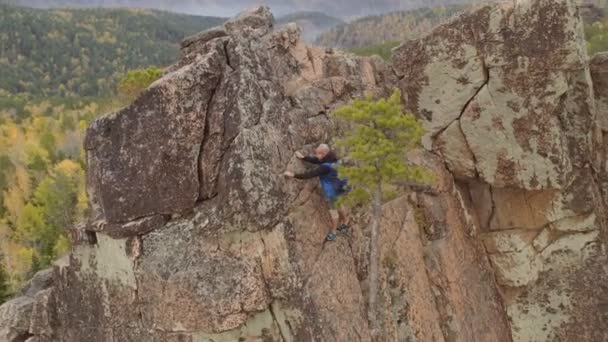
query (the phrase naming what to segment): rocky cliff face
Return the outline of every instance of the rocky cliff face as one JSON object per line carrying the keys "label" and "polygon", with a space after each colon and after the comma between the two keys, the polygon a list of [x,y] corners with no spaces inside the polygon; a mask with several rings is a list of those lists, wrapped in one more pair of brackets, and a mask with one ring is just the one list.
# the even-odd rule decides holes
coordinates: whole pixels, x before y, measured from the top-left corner
{"label": "rocky cliff face", "polygon": [[403,46],[396,52],[395,67],[401,78],[399,85],[405,90],[405,103],[413,111],[426,118],[429,132],[426,146],[442,158],[456,181],[467,211],[474,217],[475,227],[491,261],[511,325],[514,341],[592,340],[606,340],[605,296],[606,260],[605,192],[601,181],[605,167],[600,156],[603,149],[604,93],[603,58],[597,57],[592,64],[596,83],[595,94],[577,8],[569,1],[521,1],[512,6],[487,7],[440,28],[423,40]]}
{"label": "rocky cliff face", "polygon": [[392,67],[375,58],[363,58],[303,45],[295,25],[273,31],[272,16],[265,7],[242,15],[217,28],[184,40],[181,60],[129,107],[95,122],[87,133],[88,181],[93,215],[83,228],[90,239],[76,246],[67,259],[34,280],[26,294],[0,307],[0,341],[372,341],[366,320],[368,221],[366,210],[355,211],[353,232],[333,243],[322,242],[330,219],[316,183],[288,181],[279,176],[284,169],[301,167],[292,153],[304,146],[331,139],[337,129],[327,116],[335,108],[361,95],[384,95],[393,87],[401,87],[406,107],[423,119],[428,130],[424,149],[411,157],[434,171],[437,181],[432,189],[417,189],[385,205],[381,232],[381,341],[603,341],[608,339],[605,200],[608,180],[605,145],[608,59],[600,55],[588,63],[578,11],[571,0],[537,0],[485,7],[436,29],[431,35],[396,49]]}

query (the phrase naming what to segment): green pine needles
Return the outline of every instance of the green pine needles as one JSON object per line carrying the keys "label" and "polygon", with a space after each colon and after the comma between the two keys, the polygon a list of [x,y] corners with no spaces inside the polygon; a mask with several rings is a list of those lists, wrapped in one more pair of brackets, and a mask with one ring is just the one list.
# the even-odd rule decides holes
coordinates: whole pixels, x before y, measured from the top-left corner
{"label": "green pine needles", "polygon": [[340,108],[334,113],[335,117],[346,122],[351,127],[342,133],[342,137],[336,144],[346,152],[344,159],[351,161],[353,165],[340,166],[339,170],[340,176],[348,178],[352,190],[344,199],[344,203],[349,206],[368,203],[372,200],[374,192],[381,191],[383,201],[393,197],[395,188],[404,183],[427,183],[432,181],[432,176],[428,171],[421,167],[411,164],[407,159],[408,152],[419,147],[421,139],[424,134],[424,129],[421,124],[412,114],[404,113],[401,103],[401,92],[397,90],[387,99],[382,99],[375,101],[370,98],[362,100],[356,100],[351,104]]}
{"label": "green pine needles", "polygon": [[374,100],[370,98],[363,100],[356,100],[351,104],[337,110],[334,115],[347,123],[347,127],[337,145],[346,151],[345,159],[350,160],[354,165],[344,165],[339,168],[340,177],[347,177],[352,190],[340,201],[347,205],[371,203],[370,241],[369,250],[369,280],[368,319],[374,340],[383,340],[380,321],[377,316],[377,302],[379,285],[380,227],[383,214],[382,203],[394,195],[395,190],[404,182],[413,183],[425,183],[432,179],[430,173],[423,168],[412,164],[407,159],[408,152],[419,147],[424,130],[420,122],[412,115],[403,112],[400,91],[396,90],[388,99]]}

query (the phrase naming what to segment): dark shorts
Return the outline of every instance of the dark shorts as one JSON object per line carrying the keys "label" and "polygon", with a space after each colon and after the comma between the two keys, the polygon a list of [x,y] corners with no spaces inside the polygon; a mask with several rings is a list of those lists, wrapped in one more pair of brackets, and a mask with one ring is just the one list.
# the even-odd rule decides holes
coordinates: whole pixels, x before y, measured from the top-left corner
{"label": "dark shorts", "polygon": [[338,209],[337,200],[343,195],[347,194],[350,190],[350,188],[345,188],[341,190],[338,195],[334,197],[330,197],[324,196],[328,204],[330,209]]}

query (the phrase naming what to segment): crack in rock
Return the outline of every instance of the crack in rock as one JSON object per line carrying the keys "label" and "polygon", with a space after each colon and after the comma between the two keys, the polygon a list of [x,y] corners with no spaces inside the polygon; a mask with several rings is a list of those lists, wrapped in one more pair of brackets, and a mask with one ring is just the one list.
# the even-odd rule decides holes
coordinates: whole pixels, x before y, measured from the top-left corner
{"label": "crack in rock", "polygon": [[199,153],[197,161],[197,171],[199,183],[198,185],[199,189],[198,202],[204,201],[209,198],[204,196],[203,191],[204,183],[202,165],[202,160],[205,150],[205,146],[207,143],[209,138],[210,122],[210,118],[212,114],[213,105],[213,101],[224,78],[223,72],[213,89],[209,99],[207,103],[206,112],[203,131],[203,137],[202,141],[200,145]]}

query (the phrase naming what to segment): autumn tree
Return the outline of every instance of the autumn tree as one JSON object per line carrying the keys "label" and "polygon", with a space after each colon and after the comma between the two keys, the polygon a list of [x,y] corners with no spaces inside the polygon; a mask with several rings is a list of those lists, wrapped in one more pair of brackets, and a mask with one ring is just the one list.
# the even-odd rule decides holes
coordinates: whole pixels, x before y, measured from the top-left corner
{"label": "autumn tree", "polygon": [[84,173],[79,164],[68,160],[64,160],[53,168],[52,172],[40,182],[34,193],[33,202],[27,204],[21,217],[22,221],[18,223],[18,229],[23,232],[23,239],[35,249],[35,264],[43,268],[48,266],[54,259],[66,251],[66,231],[76,221],[78,204],[79,187],[84,177]]}
{"label": "autumn tree", "polygon": [[5,268],[10,275],[11,287],[17,287],[37,271],[48,266],[55,259],[69,250],[70,242],[65,230],[85,218],[88,211],[88,201],[86,196],[82,139],[88,123],[101,113],[109,110],[103,102],[91,104],[88,100],[72,104],[68,100],[50,104],[32,101],[23,105],[23,114],[20,121],[8,119],[0,123],[0,191],[2,205],[0,211],[0,247],[6,258]]}
{"label": "autumn tree", "polygon": [[608,18],[604,18],[602,21],[598,21],[594,23],[585,26],[585,36],[587,40],[588,51],[590,55],[601,52],[608,51]]}
{"label": "autumn tree", "polygon": [[406,156],[408,152],[418,148],[424,132],[422,125],[413,115],[404,113],[401,104],[401,93],[397,90],[387,99],[374,100],[370,98],[355,101],[351,104],[340,108],[334,114],[336,118],[345,122],[348,129],[344,130],[337,145],[345,150],[345,160],[351,161],[339,169],[340,176],[348,178],[352,189],[343,200],[345,204],[371,204],[372,211],[371,220],[371,239],[369,249],[369,298],[368,317],[371,329],[376,336],[380,331],[379,321],[377,317],[377,306],[379,270],[379,228],[382,215],[382,205],[388,199],[394,197],[394,190],[404,183],[428,183],[432,178],[428,171],[409,162]]}
{"label": "autumn tree", "polygon": [[3,261],[3,257],[1,253],[0,256],[0,305],[7,301],[7,300],[10,296],[9,276],[5,269],[5,267]]}
{"label": "autumn tree", "polygon": [[118,93],[126,100],[131,100],[136,97],[151,84],[163,75],[163,70],[156,67],[148,67],[150,68],[136,69],[128,72],[121,80],[118,86]]}

